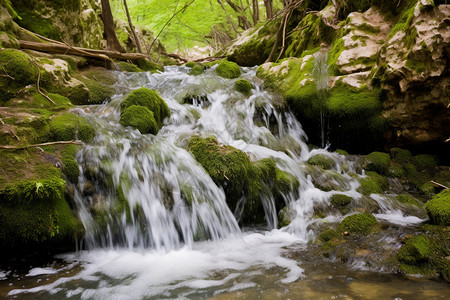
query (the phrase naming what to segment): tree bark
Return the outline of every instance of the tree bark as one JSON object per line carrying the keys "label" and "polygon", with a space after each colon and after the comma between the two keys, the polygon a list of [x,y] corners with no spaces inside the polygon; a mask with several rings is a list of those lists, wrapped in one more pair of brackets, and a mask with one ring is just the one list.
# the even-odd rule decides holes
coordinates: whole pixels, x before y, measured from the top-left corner
{"label": "tree bark", "polygon": [[128,7],[127,2],[126,0],[123,0],[123,2],[125,9],[129,25],[133,38],[136,48],[139,53],[143,53],[141,45],[136,33],[134,26],[133,26],[129,11]]}
{"label": "tree bark", "polygon": [[253,14],[252,14],[254,26],[256,26],[256,25],[259,20],[260,16],[259,9],[259,5],[258,0],[253,0],[252,2],[253,10]]}
{"label": "tree bark", "polygon": [[274,14],[273,5],[273,0],[264,0],[264,2],[266,9],[266,13],[267,19],[269,19],[273,18]]}
{"label": "tree bark", "polygon": [[126,52],[120,43],[117,37],[115,30],[114,21],[110,5],[109,0],[101,0],[102,10],[102,15],[101,15],[104,25],[104,32],[105,38],[107,42],[107,50],[120,52],[122,53]]}
{"label": "tree bark", "polygon": [[232,2],[232,0],[225,0],[230,6],[234,11],[238,13],[238,17],[239,25],[242,29],[246,30],[250,28],[252,28],[251,27],[250,23],[245,15],[244,9],[240,6]]}

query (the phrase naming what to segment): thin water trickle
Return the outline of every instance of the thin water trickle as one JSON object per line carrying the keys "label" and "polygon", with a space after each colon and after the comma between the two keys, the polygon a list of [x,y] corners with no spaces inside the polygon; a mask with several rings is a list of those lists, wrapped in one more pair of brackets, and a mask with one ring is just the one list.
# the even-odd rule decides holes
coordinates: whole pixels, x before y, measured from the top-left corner
{"label": "thin water trickle", "polygon": [[328,57],[328,51],[325,45],[321,45],[321,49],[315,54],[314,67],[312,75],[316,83],[317,89],[317,100],[320,107],[320,113],[321,135],[321,145],[323,149],[326,145],[326,139],[325,134],[326,120],[324,112],[324,108],[328,87]]}
{"label": "thin water trickle", "polygon": [[[93,142],[85,146],[77,155],[80,171],[79,183],[75,188],[75,200],[79,215],[86,232],[84,241],[86,250],[60,256],[57,262],[13,278],[27,278],[20,283],[17,279],[5,289],[0,283],[0,295],[29,299],[46,299],[50,297],[77,299],[125,299],[202,298],[241,294],[253,297],[255,291],[283,290],[282,297],[294,297],[302,287],[312,291],[304,297],[324,296],[330,293],[314,287],[311,279],[303,280],[307,276],[320,277],[328,284],[338,284],[339,276],[326,282],[330,269],[302,262],[310,256],[297,254],[308,249],[308,243],[314,240],[321,225],[326,222],[337,223],[346,216],[332,210],[323,220],[314,216],[316,207],[329,206],[330,197],[337,193],[349,195],[358,201],[363,196],[357,192],[356,169],[353,162],[341,155],[322,149],[310,150],[306,144],[306,136],[300,124],[290,112],[275,109],[270,94],[262,88],[262,84],[255,76],[255,69],[244,68],[242,77],[248,79],[253,85],[252,95],[247,98],[233,89],[234,81],[215,76],[213,67],[201,76],[189,76],[184,67],[168,67],[164,73],[157,74],[143,73],[138,74],[116,73],[122,83],[119,94],[108,104],[79,108],[75,112],[87,118],[95,127],[97,134]],[[239,227],[240,210],[232,211],[228,208],[223,189],[217,186],[186,148],[191,136],[215,136],[219,143],[232,146],[243,151],[254,161],[270,157],[279,168],[299,179],[300,185],[284,193],[283,199],[293,222],[278,230],[278,213],[270,186],[262,188],[259,196],[265,216],[265,226],[242,231]],[[120,103],[129,92],[143,86],[157,90],[170,107],[171,115],[157,135],[142,135],[136,130],[119,125]],[[388,197],[375,198],[382,208],[380,218],[397,221],[403,224],[416,224],[421,219],[400,215],[390,204]],[[304,163],[316,155],[322,155],[334,161],[334,167],[326,171]],[[325,76],[326,52],[317,58],[318,85],[325,88],[327,80]],[[10,277],[8,272],[0,270],[0,282]],[[318,189],[319,184],[330,184],[338,189]],[[184,98],[193,98],[192,104],[185,103]],[[338,297],[340,292],[333,289],[332,296]]]}

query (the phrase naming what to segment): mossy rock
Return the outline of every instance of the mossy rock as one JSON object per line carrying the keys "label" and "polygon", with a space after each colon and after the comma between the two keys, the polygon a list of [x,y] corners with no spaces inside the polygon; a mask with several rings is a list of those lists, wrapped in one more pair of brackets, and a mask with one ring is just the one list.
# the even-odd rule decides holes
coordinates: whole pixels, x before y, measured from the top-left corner
{"label": "mossy rock", "polygon": [[425,183],[421,185],[419,189],[422,194],[428,197],[432,197],[435,193],[435,189],[434,184],[433,184],[430,182],[425,182]]}
{"label": "mossy rock", "polygon": [[373,171],[378,173],[382,175],[387,175],[388,173],[389,168],[390,164],[390,155],[386,153],[378,152],[372,152],[364,158],[364,168],[369,171]]}
{"label": "mossy rock", "polygon": [[391,156],[394,162],[401,164],[404,164],[410,161],[412,157],[411,151],[399,148],[392,148],[390,151]]}
{"label": "mossy rock", "polygon": [[281,209],[278,215],[278,223],[279,221],[278,227],[281,228],[289,225],[292,221],[294,217],[294,215],[291,207],[290,206],[286,206],[282,209]]}
{"label": "mossy rock", "polygon": [[308,159],[308,164],[321,167],[322,168],[325,170],[327,170],[332,169],[335,165],[335,163],[333,159],[322,154],[318,154]]}
{"label": "mossy rock", "polygon": [[84,83],[80,82],[80,83],[74,86],[66,88],[63,88],[60,92],[61,94],[65,96],[70,100],[72,104],[77,105],[89,104],[90,92],[89,90]]}
{"label": "mossy rock", "polygon": [[336,208],[341,208],[346,206],[350,204],[353,200],[353,198],[346,195],[340,194],[336,194],[331,196],[330,201],[331,205]]}
{"label": "mossy rock", "polygon": [[121,105],[122,112],[128,107],[134,105],[141,106],[145,107],[152,112],[159,128],[161,128],[163,124],[163,121],[165,118],[170,116],[170,111],[165,101],[159,96],[158,92],[142,87],[142,88],[135,90],[128,95]]}
{"label": "mossy rock", "polygon": [[62,150],[61,155],[61,160],[64,166],[64,172],[66,176],[67,180],[73,183],[78,183],[78,178],[80,173],[79,170],[79,166],[75,159],[76,154],[77,152],[80,148],[80,146],[74,145],[69,145]]}
{"label": "mossy rock", "polygon": [[191,69],[189,73],[189,75],[197,76],[203,74],[204,72],[204,67],[201,65],[198,64],[194,65]]}
{"label": "mossy rock", "polygon": [[418,236],[408,239],[406,243],[399,250],[396,255],[397,259],[401,262],[411,265],[414,265],[428,260],[431,254],[431,243],[427,236],[422,234]]}
{"label": "mossy rock", "polygon": [[114,74],[110,71],[106,69],[100,67],[96,67],[94,68],[90,68],[86,71],[83,71],[82,74],[89,79],[98,82],[105,85],[112,86],[116,84],[117,80]]}
{"label": "mossy rock", "polygon": [[130,126],[134,128],[139,130],[143,134],[151,133],[156,135],[159,130],[153,112],[147,108],[142,106],[132,105],[123,110],[120,117],[120,124],[124,126]]}
{"label": "mossy rock", "polygon": [[447,189],[434,196],[432,199],[425,204],[425,209],[429,217],[432,224],[441,225],[450,225],[450,190]]}
{"label": "mossy rock", "polygon": [[116,92],[114,87],[104,84],[98,81],[89,79],[85,77],[81,77],[80,79],[86,86],[88,90],[88,97],[87,101],[81,103],[77,103],[78,105],[95,104],[101,104],[110,101],[112,97]]}
{"label": "mossy rock", "polygon": [[60,141],[69,141],[78,139],[83,141],[88,142],[92,140],[95,134],[93,127],[83,118],[72,113],[67,113],[53,118],[50,124],[50,130],[53,136],[53,140]]}
{"label": "mossy rock", "polygon": [[389,185],[388,182],[387,178],[376,173],[377,172],[375,172],[370,171],[366,172],[367,177],[359,179],[360,187],[356,190],[362,194],[368,196],[371,194],[378,194],[382,193],[386,190],[387,190]]}
{"label": "mossy rock", "polygon": [[434,156],[426,154],[421,154],[413,157],[413,161],[412,162],[417,168],[417,170],[422,171],[422,170],[433,169],[437,167],[438,163],[437,159]]}
{"label": "mossy rock", "polygon": [[218,65],[216,69],[217,74],[223,78],[232,79],[239,77],[241,75],[241,71],[239,66],[236,63],[225,60],[222,60]]}
{"label": "mossy rock", "polygon": [[197,63],[190,61],[192,62],[188,62],[184,65],[187,67],[192,68],[197,65],[199,65]]}
{"label": "mossy rock", "polygon": [[327,242],[335,238],[338,238],[340,235],[336,230],[332,229],[328,229],[324,231],[319,235],[318,239],[324,242]]}
{"label": "mossy rock", "polygon": [[389,177],[396,178],[401,178],[405,177],[406,173],[403,167],[392,162],[388,169],[387,174]]}
{"label": "mossy rock", "polygon": [[15,81],[20,82],[24,86],[31,83],[36,83],[38,74],[38,69],[33,63],[32,59],[29,55],[22,51],[13,49],[6,49],[0,52],[0,64],[4,70],[9,76],[13,77]]}
{"label": "mossy rock", "polygon": [[367,235],[371,233],[376,228],[379,223],[376,219],[372,214],[365,213],[363,214],[355,214],[347,217],[341,222],[339,226],[342,231],[346,231],[352,233],[363,235]]}
{"label": "mossy rock", "polygon": [[79,224],[72,214],[68,204],[64,199],[65,181],[61,179],[56,169],[54,176],[32,180],[25,180],[7,184],[0,192],[0,220],[2,220],[2,226],[0,226],[0,243],[5,248],[14,248],[25,245],[32,245],[60,241],[64,240],[71,243]]}
{"label": "mossy rock", "polygon": [[121,71],[128,72],[142,72],[142,71],[138,66],[127,62],[121,61],[122,62],[118,62],[117,64]]}
{"label": "mossy rock", "polygon": [[250,82],[248,80],[242,79],[240,79],[236,81],[234,85],[234,89],[246,96],[249,96],[251,93],[252,86]]}
{"label": "mossy rock", "polygon": [[409,195],[401,194],[403,195],[398,195],[396,196],[396,200],[401,203],[406,204],[418,206],[420,206],[420,202],[416,199],[413,197]]}
{"label": "mossy rock", "polygon": [[140,59],[139,58],[136,62],[137,65],[140,70],[153,73],[158,72],[164,72],[164,67],[161,65],[157,63],[144,58]]}
{"label": "mossy rock", "polygon": [[56,104],[51,103],[47,98],[46,98],[40,94],[34,94],[33,97],[33,102],[30,107],[40,108],[55,109],[55,104],[58,109],[65,109],[73,106],[68,98],[58,94],[49,93],[47,96]]}

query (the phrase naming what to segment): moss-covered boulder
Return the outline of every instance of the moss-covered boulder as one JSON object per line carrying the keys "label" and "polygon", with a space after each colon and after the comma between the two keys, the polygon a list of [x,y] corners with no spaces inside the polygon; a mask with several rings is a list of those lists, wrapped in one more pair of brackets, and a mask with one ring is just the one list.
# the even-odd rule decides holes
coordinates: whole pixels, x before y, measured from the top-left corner
{"label": "moss-covered boulder", "polygon": [[134,128],[139,130],[143,134],[151,133],[156,135],[159,130],[156,121],[152,112],[147,108],[142,106],[132,105],[123,110],[120,117],[120,124],[124,126],[130,126]]}
{"label": "moss-covered boulder", "polygon": [[241,71],[239,66],[236,63],[225,60],[222,60],[218,65],[216,69],[217,74],[222,77],[225,78],[231,79],[239,77],[241,75]]}
{"label": "moss-covered boulder", "polygon": [[379,224],[375,217],[371,214],[366,213],[362,214],[355,214],[347,217],[341,222],[339,226],[340,230],[345,231],[351,233],[363,235],[367,235],[374,231]]}
{"label": "moss-covered boulder", "polygon": [[246,96],[249,96],[251,93],[252,86],[250,82],[247,80],[244,79],[240,79],[236,81],[234,85],[234,89]]}
{"label": "moss-covered boulder", "polygon": [[81,146],[74,145],[70,145],[66,147],[61,151],[61,160],[64,166],[63,170],[65,174],[68,181],[74,183],[78,183],[78,178],[80,173],[79,170],[79,166],[76,160],[75,159],[76,154],[80,147]]}
{"label": "moss-covered boulder", "polygon": [[322,242],[327,242],[335,238],[338,238],[340,235],[338,231],[334,229],[328,229],[324,231],[318,236],[319,240],[324,241]]}
{"label": "moss-covered boulder", "polygon": [[264,209],[261,200],[262,194],[272,194],[275,198],[277,209],[281,209],[284,205],[283,193],[287,193],[296,189],[299,185],[298,180],[293,176],[277,168],[275,163],[269,159],[265,159],[255,162],[250,161],[249,157],[243,152],[231,146],[223,145],[219,144],[214,137],[209,137],[205,139],[198,137],[192,137],[188,145],[190,150],[196,159],[204,168],[208,173],[216,184],[224,188],[227,204],[233,212],[242,198],[246,199],[242,208],[242,223],[259,223],[264,222]]}
{"label": "moss-covered boulder", "polygon": [[360,186],[357,190],[364,195],[368,196],[373,193],[378,194],[382,193],[387,190],[389,186],[387,178],[376,173],[376,172],[369,171],[365,173],[367,176],[359,179]]}
{"label": "moss-covered boulder", "polygon": [[19,246],[43,245],[52,242],[63,242],[72,244],[74,237],[78,230],[79,223],[73,215],[64,197],[65,185],[65,181],[61,179],[59,170],[54,168],[53,174],[48,176],[31,180],[26,180],[18,181],[5,185],[0,192],[0,218],[2,225],[0,228],[0,243],[3,249],[17,249],[14,251],[19,251]]}
{"label": "moss-covered boulder", "polygon": [[164,67],[161,65],[155,62],[153,62],[147,59],[142,58],[137,60],[136,63],[140,70],[153,73],[158,72],[162,72],[164,71]]}
{"label": "moss-covered boulder", "polygon": [[350,204],[353,200],[353,198],[346,195],[340,194],[336,194],[331,196],[330,201],[331,205],[336,208],[341,208],[346,206]]}
{"label": "moss-covered boulder", "polygon": [[163,121],[165,118],[170,116],[170,111],[165,101],[159,96],[158,92],[142,87],[142,88],[135,90],[128,95],[122,103],[121,106],[122,112],[127,108],[133,105],[141,106],[145,107],[152,112],[159,128],[161,128],[163,124]]}
{"label": "moss-covered boulder", "polygon": [[442,225],[450,225],[450,190],[447,189],[434,196],[431,200],[426,203],[425,209],[430,219],[433,224]]}
{"label": "moss-covered boulder", "polygon": [[129,72],[142,72],[142,71],[137,65],[122,61],[121,61],[117,63],[118,68],[119,66],[120,71]]}
{"label": "moss-covered boulder", "polygon": [[386,153],[378,152],[372,152],[364,158],[364,168],[369,171],[373,171],[378,173],[382,175],[387,175],[388,173],[389,168],[390,164],[390,155]]}
{"label": "moss-covered boulder", "polygon": [[417,206],[421,206],[421,203],[416,199],[412,196],[411,195],[401,194],[396,196],[396,200],[401,203],[411,205]]}
{"label": "moss-covered boulder", "polygon": [[189,75],[193,75],[196,76],[200,75],[204,73],[204,68],[203,66],[199,64],[194,64],[196,65],[192,66],[191,71],[190,69]]}
{"label": "moss-covered boulder", "polygon": [[396,256],[399,261],[410,265],[414,265],[428,260],[431,254],[431,243],[426,235],[420,235],[409,239],[407,241],[399,250]]}
{"label": "moss-covered boulder", "polygon": [[92,140],[95,134],[93,127],[89,124],[87,120],[83,118],[72,113],[67,113],[53,118],[50,124],[50,130],[53,136],[53,140],[62,141],[69,141],[78,139],[83,141],[88,142]]}
{"label": "moss-covered boulder", "polygon": [[318,154],[318,155],[313,156],[307,160],[308,164],[320,167],[326,170],[332,169],[336,164],[333,159],[322,154]]}

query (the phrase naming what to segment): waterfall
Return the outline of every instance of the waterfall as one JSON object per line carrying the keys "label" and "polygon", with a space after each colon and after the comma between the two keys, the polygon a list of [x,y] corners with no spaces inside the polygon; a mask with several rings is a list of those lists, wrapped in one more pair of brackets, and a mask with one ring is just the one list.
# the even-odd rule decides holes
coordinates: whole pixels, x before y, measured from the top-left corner
{"label": "waterfall", "polygon": [[325,45],[321,45],[321,49],[315,54],[315,57],[313,73],[313,77],[316,83],[317,89],[317,100],[319,104],[320,110],[321,138],[321,145],[323,149],[326,144],[325,131],[326,123],[325,121],[324,108],[327,95],[328,85],[328,65],[327,61],[328,57],[328,51]]}

